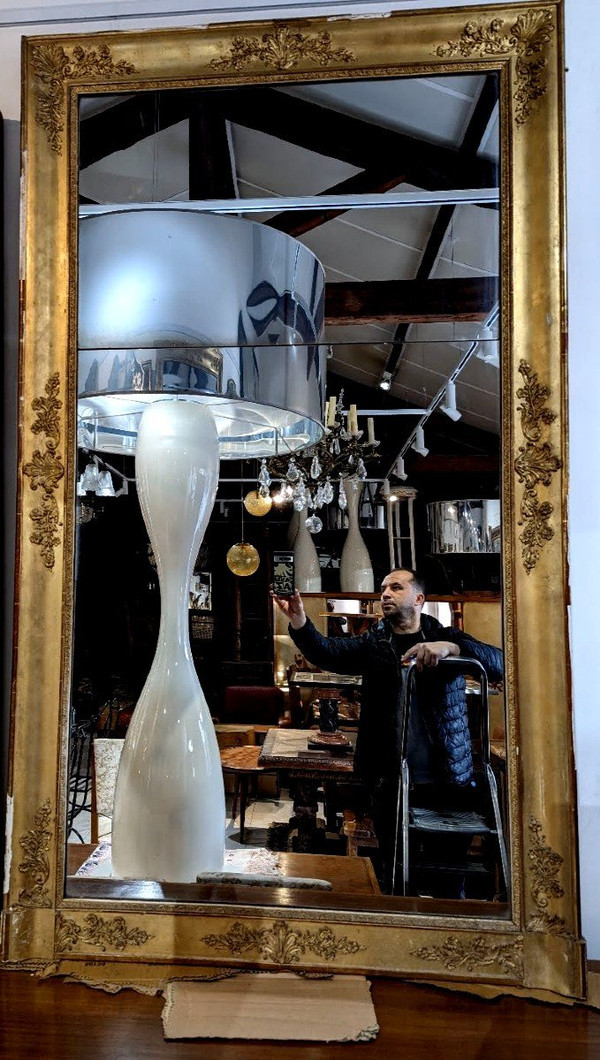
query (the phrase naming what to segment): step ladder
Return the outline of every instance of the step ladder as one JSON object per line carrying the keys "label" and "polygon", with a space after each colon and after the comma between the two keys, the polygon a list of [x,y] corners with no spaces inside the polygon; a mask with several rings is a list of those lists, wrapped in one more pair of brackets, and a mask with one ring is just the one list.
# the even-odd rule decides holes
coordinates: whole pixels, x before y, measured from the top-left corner
{"label": "step ladder", "polygon": [[439,665],[475,677],[480,687],[480,705],[478,713],[481,762],[478,772],[481,805],[475,809],[449,805],[423,806],[411,804],[410,772],[407,757],[408,723],[410,710],[416,696],[416,666],[413,662],[406,671],[402,701],[401,736],[401,768],[398,792],[398,826],[391,893],[396,893],[397,879],[400,874],[400,894],[407,895],[412,873],[443,873],[468,876],[481,874],[487,870],[482,863],[472,859],[449,861],[423,861],[410,865],[411,848],[420,837],[480,836],[483,844],[492,842],[495,846],[495,859],[499,866],[508,900],[510,893],[510,881],[508,859],[501,816],[496,779],[491,766],[490,754],[487,674],[482,664],[475,660],[455,657],[441,661]]}

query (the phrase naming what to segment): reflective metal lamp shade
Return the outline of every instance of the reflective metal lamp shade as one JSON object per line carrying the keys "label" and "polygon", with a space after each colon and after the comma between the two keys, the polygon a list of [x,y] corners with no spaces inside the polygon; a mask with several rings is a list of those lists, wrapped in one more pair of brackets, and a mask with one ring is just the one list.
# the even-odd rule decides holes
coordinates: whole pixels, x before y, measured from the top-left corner
{"label": "reflective metal lamp shade", "polygon": [[294,452],[321,439],[327,350],[320,343],[323,327],[324,271],[315,256],[298,241],[269,227],[233,217],[203,214],[194,209],[150,204],[133,208],[114,208],[81,218],[79,259],[79,443],[86,448],[113,453],[134,453],[140,416],[149,401],[177,395],[209,405],[216,420],[221,458],[259,457]]}

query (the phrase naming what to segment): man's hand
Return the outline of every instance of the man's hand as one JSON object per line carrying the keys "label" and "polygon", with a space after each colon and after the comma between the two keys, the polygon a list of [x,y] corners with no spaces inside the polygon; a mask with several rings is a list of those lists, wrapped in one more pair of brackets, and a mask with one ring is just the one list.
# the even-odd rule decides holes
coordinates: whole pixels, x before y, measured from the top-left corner
{"label": "man's hand", "polygon": [[418,669],[421,670],[425,667],[434,667],[438,665],[439,661],[452,656],[458,656],[460,653],[458,646],[452,642],[442,641],[434,642],[421,642],[416,644],[405,653],[402,658],[401,662],[410,662],[414,660]]}
{"label": "man's hand", "polygon": [[292,596],[278,596],[271,590],[270,595],[294,629],[299,629],[306,623],[306,617],[301,596],[297,588]]}

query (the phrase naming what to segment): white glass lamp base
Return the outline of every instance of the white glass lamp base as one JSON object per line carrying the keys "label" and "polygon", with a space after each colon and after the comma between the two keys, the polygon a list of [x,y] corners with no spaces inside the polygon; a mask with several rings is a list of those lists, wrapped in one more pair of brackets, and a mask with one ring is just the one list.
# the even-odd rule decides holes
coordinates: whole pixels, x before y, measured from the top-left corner
{"label": "white glass lamp base", "polygon": [[174,399],[151,403],[141,418],[136,455],[136,479],[140,504],[156,559],[161,591],[161,621],[155,658],[128,729],[117,778],[112,829],[113,868],[115,876],[192,883],[201,872],[222,870],[225,838],[225,798],[219,750],[211,717],[193,664],[188,633],[188,594],[192,568],[213,507],[218,480],[219,454],[216,428],[210,411],[200,404]]}

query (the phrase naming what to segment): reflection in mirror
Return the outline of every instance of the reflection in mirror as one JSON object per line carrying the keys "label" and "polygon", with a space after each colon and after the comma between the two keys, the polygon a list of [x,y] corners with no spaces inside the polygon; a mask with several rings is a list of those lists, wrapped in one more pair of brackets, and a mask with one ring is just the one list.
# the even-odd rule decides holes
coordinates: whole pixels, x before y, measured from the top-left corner
{"label": "reflection in mirror", "polygon": [[[450,911],[493,916],[508,910],[500,543],[499,130],[496,74],[188,90],[82,98],[80,105],[80,221],[77,548],[70,752],[67,894],[122,894],[119,878],[150,880],[138,894],[185,900],[232,900],[230,886],[243,888],[243,903],[272,904],[285,886],[286,904],[358,909]],[[169,671],[188,672],[187,696],[206,704],[182,743],[170,711]],[[270,601],[275,552],[278,575],[292,573],[303,602]],[[205,494],[209,446],[222,458],[214,498]],[[183,757],[202,778],[200,789],[181,779]],[[183,468],[169,446],[177,430],[189,463]],[[151,717],[152,739],[140,727],[143,713]],[[236,545],[241,567],[225,559]]]}

